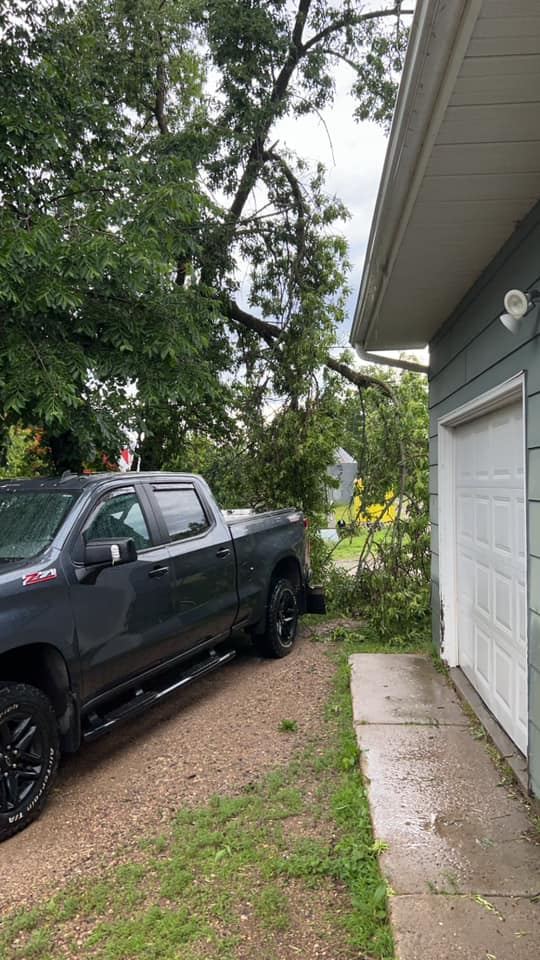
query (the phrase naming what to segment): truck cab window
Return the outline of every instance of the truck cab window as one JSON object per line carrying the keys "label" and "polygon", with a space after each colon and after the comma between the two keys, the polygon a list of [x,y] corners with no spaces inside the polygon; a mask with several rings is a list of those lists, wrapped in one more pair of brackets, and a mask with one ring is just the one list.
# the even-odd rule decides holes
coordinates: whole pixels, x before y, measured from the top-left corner
{"label": "truck cab window", "polygon": [[194,489],[163,489],[155,488],[155,495],[161,510],[170,541],[185,539],[201,534],[209,528],[209,523],[197,494]]}
{"label": "truck cab window", "polygon": [[117,496],[106,499],[98,508],[86,532],[86,541],[90,542],[98,539],[133,538],[137,550],[142,550],[151,546],[150,535],[137,497],[134,492],[127,492]]}

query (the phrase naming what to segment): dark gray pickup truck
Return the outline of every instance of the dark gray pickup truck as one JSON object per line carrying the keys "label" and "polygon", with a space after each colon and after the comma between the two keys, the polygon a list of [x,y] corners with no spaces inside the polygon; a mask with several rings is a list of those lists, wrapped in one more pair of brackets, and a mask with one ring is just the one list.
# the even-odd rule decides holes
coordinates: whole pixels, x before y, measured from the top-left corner
{"label": "dark gray pickup truck", "polygon": [[167,473],[129,473],[0,482],[0,841],[26,826],[41,811],[53,781],[61,752],[75,752],[83,740],[90,740],[234,656],[233,631],[249,629],[260,653],[273,657],[287,656],[295,642],[299,613],[324,611],[324,597],[309,585],[309,544],[306,519],[294,508],[252,515],[248,510],[226,516],[218,509],[206,483],[198,476]]}

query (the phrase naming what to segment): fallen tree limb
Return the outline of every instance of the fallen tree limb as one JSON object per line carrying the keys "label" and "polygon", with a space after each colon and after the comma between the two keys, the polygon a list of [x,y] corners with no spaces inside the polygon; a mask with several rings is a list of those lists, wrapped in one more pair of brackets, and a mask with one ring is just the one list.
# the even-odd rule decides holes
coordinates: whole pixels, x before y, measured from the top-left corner
{"label": "fallen tree limb", "polygon": [[[229,319],[257,334],[270,346],[283,334],[283,330],[277,325],[262,319],[244,310],[234,301],[229,300],[224,303],[225,312]],[[359,389],[365,389],[373,387],[381,391],[390,399],[394,399],[393,391],[385,382],[370,376],[364,372],[355,370],[347,364],[327,356],[324,362],[326,367],[339,374]]]}

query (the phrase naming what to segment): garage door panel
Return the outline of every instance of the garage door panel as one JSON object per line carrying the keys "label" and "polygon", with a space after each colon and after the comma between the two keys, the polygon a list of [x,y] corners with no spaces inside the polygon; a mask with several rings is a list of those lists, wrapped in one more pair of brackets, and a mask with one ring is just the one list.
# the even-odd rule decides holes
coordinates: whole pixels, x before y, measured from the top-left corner
{"label": "garage door panel", "polygon": [[495,624],[501,631],[506,632],[512,636],[514,625],[514,599],[516,587],[515,583],[512,577],[503,574],[499,572],[495,571],[493,576],[494,588],[494,618]]}
{"label": "garage door panel", "polygon": [[492,645],[489,634],[476,624],[474,626],[474,649],[475,653],[474,666],[479,680],[487,692],[491,686],[491,674],[492,676],[491,663]]}
{"label": "garage door panel", "polygon": [[457,467],[459,475],[462,476],[463,480],[472,479],[474,475],[475,464],[474,432],[466,427],[463,428],[463,437],[458,451],[457,449]]}
{"label": "garage door panel", "polygon": [[495,415],[490,433],[491,445],[490,445],[491,473],[493,478],[498,481],[511,481],[515,471],[514,439],[512,433],[512,424],[509,418]]}
{"label": "garage door panel", "polygon": [[459,494],[457,505],[458,517],[458,534],[464,541],[468,540],[472,541],[473,529],[474,508],[473,497],[467,494]]}
{"label": "garage door panel", "polygon": [[474,504],[474,520],[475,540],[478,547],[490,548],[491,538],[491,506],[489,498],[486,496],[475,497]]}
{"label": "garage door panel", "polygon": [[466,602],[471,605],[474,600],[475,582],[475,567],[474,562],[471,556],[463,552],[458,566],[457,575],[458,595]]}
{"label": "garage door panel", "polygon": [[474,612],[480,618],[484,618],[490,621],[491,611],[491,591],[490,587],[491,573],[490,567],[482,563],[477,561],[475,565],[475,607]]}
{"label": "garage door panel", "polygon": [[474,671],[475,655],[473,628],[472,620],[467,616],[467,601],[462,593],[462,602],[458,607],[459,636],[460,664],[465,671],[469,668]]}
{"label": "garage door panel", "polygon": [[491,446],[489,433],[482,429],[477,428],[474,433],[475,463],[474,479],[481,484],[484,480],[489,480],[491,475],[491,467],[490,448]]}
{"label": "garage door panel", "polygon": [[456,580],[459,596],[457,607],[459,658],[461,667],[506,731],[525,753],[527,745],[526,554],[525,535],[524,446],[521,402],[512,402],[505,407],[465,423],[455,429],[455,502],[457,515]]}
{"label": "garage door panel", "polygon": [[512,520],[515,515],[514,504],[509,496],[504,498],[495,496],[493,499],[493,549],[507,558],[512,557],[513,525]]}
{"label": "garage door panel", "polygon": [[501,708],[511,717],[512,713],[512,706],[514,699],[514,672],[512,659],[508,652],[499,642],[494,643],[494,692]]}

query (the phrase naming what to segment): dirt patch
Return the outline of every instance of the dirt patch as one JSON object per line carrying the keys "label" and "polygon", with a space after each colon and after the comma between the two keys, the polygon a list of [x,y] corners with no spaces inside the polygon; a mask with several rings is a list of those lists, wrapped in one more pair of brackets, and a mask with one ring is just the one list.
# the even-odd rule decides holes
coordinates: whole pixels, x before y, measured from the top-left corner
{"label": "dirt patch", "polygon": [[[290,923],[288,929],[283,931],[265,927],[253,913],[250,903],[246,907],[246,912],[241,915],[244,919],[242,936],[235,953],[235,960],[283,960],[296,957],[302,960],[351,960],[351,947],[336,937],[336,930],[344,905],[341,891],[331,889],[327,886],[307,890],[299,883],[292,882],[284,888],[290,905],[288,912]],[[363,960],[357,956],[354,960]]]}
{"label": "dirt patch", "polygon": [[[203,803],[216,793],[234,793],[275,766],[288,762],[294,752],[321,736],[324,730],[323,706],[328,697],[333,670],[323,645],[309,642],[309,631],[304,628],[292,655],[280,661],[259,660],[246,651],[221,670],[194,683],[182,693],[93,744],[84,746],[78,755],[65,759],[53,794],[41,818],[24,831],[0,846],[0,912],[32,903],[64,883],[107,867],[136,847],[142,836],[159,834],[169,822],[172,814],[183,806]],[[297,721],[296,733],[279,733],[278,726],[284,718]]]}

